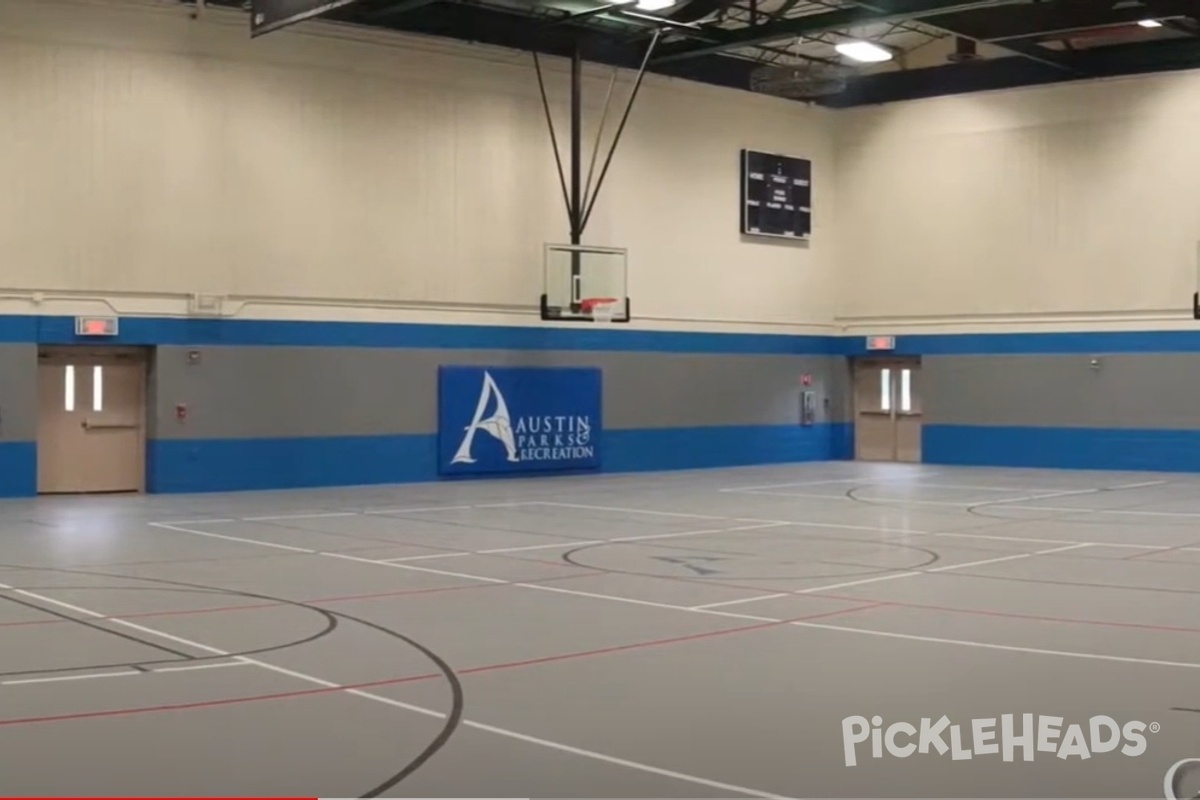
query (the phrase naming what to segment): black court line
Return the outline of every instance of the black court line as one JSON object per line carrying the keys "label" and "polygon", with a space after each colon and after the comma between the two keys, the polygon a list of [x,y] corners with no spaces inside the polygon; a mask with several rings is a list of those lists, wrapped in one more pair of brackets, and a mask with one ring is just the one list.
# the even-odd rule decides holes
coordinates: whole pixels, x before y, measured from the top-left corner
{"label": "black court line", "polygon": [[33,603],[13,597],[8,592],[1,592],[0,599],[21,606],[106,634],[153,649],[173,655],[186,660],[194,660],[198,657],[193,654],[135,636],[135,635],[116,630]]}
{"label": "black court line", "polygon": [[[992,500],[958,508],[920,505],[919,511],[930,516],[961,518],[962,512],[981,519],[995,520],[996,524],[982,527],[977,530],[985,530],[1014,524],[1044,522],[1075,525],[1128,527],[1136,522],[1150,527],[1168,529],[1186,526],[1195,527],[1196,519],[1200,519],[1200,512],[1195,512],[1196,518],[1174,521],[1169,517],[1143,517],[1140,521],[1130,520],[1117,520],[1106,518],[1128,512],[1130,516],[1138,514],[1138,509],[1155,506],[1160,500],[1149,500],[1111,509],[1065,509],[1043,508],[1047,515],[1002,515],[994,513],[985,513],[985,509],[1007,505],[1008,500]],[[851,488],[842,495],[830,495],[829,500],[842,496],[861,504],[876,507],[901,509],[911,508],[913,504],[901,499],[876,499],[859,497],[857,493],[863,490],[893,485],[886,483],[862,483]],[[1128,491],[1138,487],[1121,488],[1097,487],[1086,490],[1098,494]],[[910,488],[922,488],[920,483],[912,484]],[[1089,519],[1078,519],[1082,515],[1090,515]],[[777,497],[788,497],[783,493]]]}
{"label": "black court line", "polygon": [[[315,642],[327,636],[338,628],[338,615],[318,607],[290,601],[279,601],[280,606],[293,605],[316,613],[325,619],[325,626],[309,636],[272,646],[232,652],[225,656],[208,655],[186,658],[193,663],[259,655],[286,650]],[[116,663],[88,664],[60,667],[17,670],[0,672],[0,678],[23,677],[33,675],[52,675],[108,669],[127,668],[150,673],[148,666],[169,665],[179,663],[181,658],[169,658]],[[235,591],[216,588],[163,586],[88,586],[25,587],[47,591],[54,590],[146,591],[155,592],[186,592],[232,596],[243,596]],[[22,567],[13,567],[14,571],[64,572],[70,574],[107,575],[104,573],[91,573],[65,569]],[[153,579],[112,574],[108,576],[141,581],[149,581]]]}
{"label": "black court line", "polygon": [[[713,576],[696,582],[700,585],[720,584],[722,580],[753,581],[798,580],[871,576],[925,569],[940,561],[942,555],[936,550],[886,539],[865,539],[842,535],[806,534],[790,542],[802,546],[809,542],[845,544],[897,551],[908,551],[921,554],[925,559],[909,565],[891,567],[828,559],[804,559],[808,563],[845,567],[859,567],[856,571],[810,574],[781,575],[764,577],[739,575]],[[740,555],[732,551],[677,545],[663,540],[623,541],[619,538],[608,541],[595,541],[569,549],[558,557],[568,565],[603,573],[670,579],[681,577],[632,569],[597,565],[579,558],[580,553],[606,548],[627,547],[637,550],[656,549],[691,551],[727,555]],[[733,534],[770,535],[770,531],[786,527],[780,524],[775,528],[750,529],[741,531],[713,529],[711,535]],[[785,562],[774,559],[765,559],[782,566]],[[762,557],[747,554],[750,558]]]}
{"label": "black court line", "polygon": [[[337,619],[358,624],[399,641],[420,653],[437,669],[447,683],[451,697],[450,709],[444,712],[445,720],[441,728],[420,753],[395,772],[368,790],[358,795],[361,799],[381,797],[423,766],[449,742],[461,724],[465,707],[465,695],[461,680],[450,664],[429,647],[391,628],[348,613],[328,610],[312,604],[271,595],[225,588],[206,584],[147,577],[135,577],[113,573],[73,569],[32,567],[8,564],[4,566],[29,572],[54,573],[139,581],[151,584],[151,589],[173,591],[209,592],[271,602],[312,611],[333,621],[333,626],[317,636],[322,636],[337,625]],[[219,658],[229,658],[248,653],[226,653]],[[259,653],[283,648],[258,649]]]}

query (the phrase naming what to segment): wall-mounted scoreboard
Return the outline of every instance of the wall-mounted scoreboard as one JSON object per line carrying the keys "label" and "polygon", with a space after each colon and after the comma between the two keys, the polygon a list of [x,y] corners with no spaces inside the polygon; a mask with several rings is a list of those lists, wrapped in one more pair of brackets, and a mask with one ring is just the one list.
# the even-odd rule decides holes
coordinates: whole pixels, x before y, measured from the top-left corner
{"label": "wall-mounted scoreboard", "polygon": [[811,160],[747,150],[741,150],[741,230],[742,234],[797,239],[808,239],[811,233]]}

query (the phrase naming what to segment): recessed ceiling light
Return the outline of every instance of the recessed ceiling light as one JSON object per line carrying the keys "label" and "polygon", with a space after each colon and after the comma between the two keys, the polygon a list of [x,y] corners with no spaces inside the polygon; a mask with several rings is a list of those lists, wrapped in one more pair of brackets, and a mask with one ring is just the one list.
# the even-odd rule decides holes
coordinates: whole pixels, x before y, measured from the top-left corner
{"label": "recessed ceiling light", "polygon": [[1158,20],[1152,19],[1143,19],[1136,24],[1144,28],[1159,28],[1163,27],[1163,23]]}
{"label": "recessed ceiling light", "polygon": [[843,56],[852,60],[864,63],[879,63],[892,60],[893,56],[891,51],[873,43],[864,41],[852,41],[837,44],[834,49]]}
{"label": "recessed ceiling light", "polygon": [[677,0],[636,0],[636,7],[641,10],[646,11],[660,11],[674,6]]}

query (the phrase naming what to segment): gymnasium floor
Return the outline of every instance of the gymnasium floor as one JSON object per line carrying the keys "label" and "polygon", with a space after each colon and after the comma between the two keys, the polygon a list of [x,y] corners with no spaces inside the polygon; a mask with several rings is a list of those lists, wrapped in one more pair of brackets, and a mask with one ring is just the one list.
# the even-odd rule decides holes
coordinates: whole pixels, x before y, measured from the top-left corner
{"label": "gymnasium floor", "polygon": [[[468,797],[1163,797],[1163,774],[1179,760],[1199,756],[1200,669],[1200,477],[834,464],[682,473],[205,496],[44,499],[1,503],[0,795],[234,795]],[[841,721],[852,714],[914,724],[948,715],[971,748],[972,719],[1028,714],[1063,717],[1062,728],[1101,715],[1147,725],[1145,753],[1061,759],[1050,751],[1006,764],[1000,755],[871,757],[870,742],[857,746],[857,766],[846,767]]]}

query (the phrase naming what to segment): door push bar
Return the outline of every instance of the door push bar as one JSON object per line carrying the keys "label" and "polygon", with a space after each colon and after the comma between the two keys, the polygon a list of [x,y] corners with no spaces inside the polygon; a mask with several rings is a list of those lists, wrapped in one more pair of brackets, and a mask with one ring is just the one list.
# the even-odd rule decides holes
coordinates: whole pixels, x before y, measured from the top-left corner
{"label": "door push bar", "polygon": [[103,429],[107,430],[122,429],[136,429],[140,427],[137,423],[115,423],[93,422],[85,419],[81,424],[81,427],[88,430],[94,429],[99,430]]}

